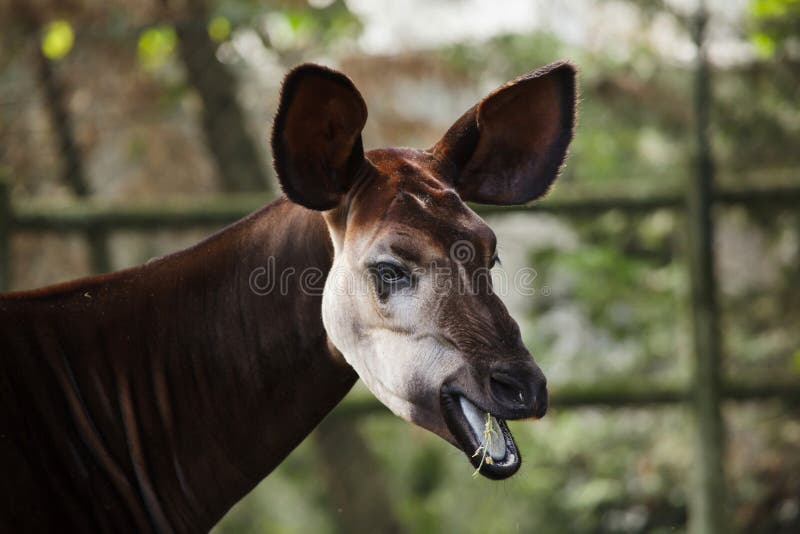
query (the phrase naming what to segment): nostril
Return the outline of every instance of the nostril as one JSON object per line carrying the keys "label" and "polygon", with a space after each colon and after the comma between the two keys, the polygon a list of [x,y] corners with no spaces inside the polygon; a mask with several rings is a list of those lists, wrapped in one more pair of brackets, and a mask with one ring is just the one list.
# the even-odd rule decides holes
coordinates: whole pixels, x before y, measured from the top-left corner
{"label": "nostril", "polygon": [[520,385],[518,381],[504,374],[493,374],[490,379],[490,385],[493,396],[500,402],[504,404],[517,405],[526,405],[529,401],[528,394],[525,388]]}

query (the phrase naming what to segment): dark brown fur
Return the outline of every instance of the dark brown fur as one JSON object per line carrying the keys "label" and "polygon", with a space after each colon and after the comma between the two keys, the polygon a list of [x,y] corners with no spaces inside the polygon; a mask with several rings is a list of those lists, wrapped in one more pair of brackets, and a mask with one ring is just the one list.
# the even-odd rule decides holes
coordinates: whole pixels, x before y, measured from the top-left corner
{"label": "dark brown fur", "polygon": [[0,470],[4,477],[0,506],[0,532],[205,531],[277,465],[345,395],[357,378],[353,370],[329,349],[320,316],[320,297],[305,295],[292,286],[289,295],[258,296],[249,289],[249,274],[275,256],[277,269],[315,267],[326,273],[333,253],[322,216],[283,199],[195,247],[135,269],[38,291],[0,297]]}

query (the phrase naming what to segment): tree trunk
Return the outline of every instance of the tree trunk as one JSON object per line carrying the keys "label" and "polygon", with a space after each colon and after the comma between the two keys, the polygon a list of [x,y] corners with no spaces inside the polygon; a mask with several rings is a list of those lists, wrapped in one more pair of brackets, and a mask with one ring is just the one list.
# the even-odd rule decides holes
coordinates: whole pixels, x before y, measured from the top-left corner
{"label": "tree trunk", "polygon": [[264,191],[270,188],[270,180],[260,157],[261,150],[246,130],[244,115],[237,99],[236,90],[237,84],[235,79],[222,63],[216,59],[216,45],[209,37],[206,26],[209,11],[203,0],[190,0],[187,4],[190,17],[176,24],[180,53],[190,85],[196,90],[203,103],[203,113],[202,120],[207,146],[213,157],[220,174],[222,190],[228,192],[253,191]]}
{"label": "tree trunk", "polygon": [[[44,92],[46,106],[54,133],[57,138],[62,166],[62,177],[77,197],[86,198],[92,194],[85,176],[82,156],[75,140],[72,118],[64,101],[64,90],[53,69],[52,63],[37,45],[35,51],[36,59],[37,78]],[[93,273],[97,274],[111,271],[111,264],[106,230],[99,227],[91,227],[86,232],[90,255],[90,263]],[[28,15],[26,22],[37,37],[42,30],[35,16]]]}

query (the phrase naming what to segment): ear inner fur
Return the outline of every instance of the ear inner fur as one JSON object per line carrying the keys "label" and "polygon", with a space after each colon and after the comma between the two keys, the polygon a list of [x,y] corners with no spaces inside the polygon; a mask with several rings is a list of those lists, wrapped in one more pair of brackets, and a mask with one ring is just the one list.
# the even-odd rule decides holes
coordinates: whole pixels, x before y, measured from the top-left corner
{"label": "ear inner fur", "polygon": [[367,106],[351,80],[341,73],[318,65],[305,64],[296,68],[287,75],[283,85],[279,108],[273,125],[272,142],[274,164],[282,189],[291,200],[308,208],[319,210],[331,209],[338,204],[351,185],[364,159],[361,131],[367,119]]}
{"label": "ear inner fur", "polygon": [[544,195],[555,179],[566,156],[568,146],[572,138],[575,119],[576,92],[575,69],[571,64],[562,62],[549,65],[507,83],[488,95],[459,119],[432,150],[439,157],[450,161],[457,169],[453,182],[464,200],[490,204],[519,204],[528,202]]}

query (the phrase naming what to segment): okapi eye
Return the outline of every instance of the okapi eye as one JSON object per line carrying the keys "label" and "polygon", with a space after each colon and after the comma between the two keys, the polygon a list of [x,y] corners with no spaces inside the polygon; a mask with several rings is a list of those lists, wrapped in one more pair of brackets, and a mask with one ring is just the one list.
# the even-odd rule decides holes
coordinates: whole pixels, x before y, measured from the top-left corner
{"label": "okapi eye", "polygon": [[407,270],[403,267],[394,263],[386,262],[380,262],[372,266],[371,270],[374,278],[377,295],[381,301],[386,301],[393,292],[403,289],[409,286],[410,280],[410,276]]}
{"label": "okapi eye", "polygon": [[402,267],[388,262],[381,262],[376,265],[375,270],[382,283],[389,284],[394,284],[406,278],[406,272]]}
{"label": "okapi eye", "polygon": [[499,256],[497,252],[496,251],[490,261],[489,268],[490,269],[494,268],[496,265],[501,264],[501,262]]}

